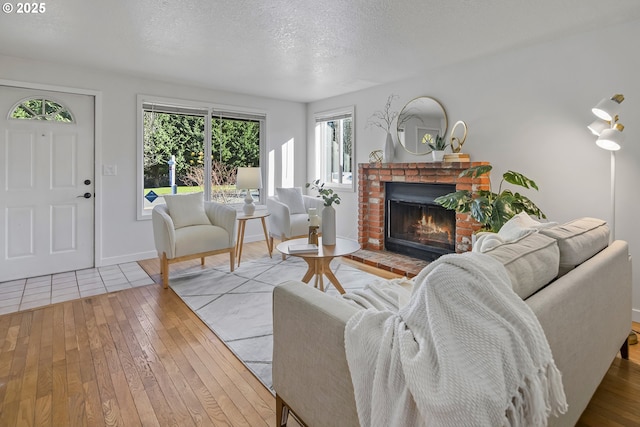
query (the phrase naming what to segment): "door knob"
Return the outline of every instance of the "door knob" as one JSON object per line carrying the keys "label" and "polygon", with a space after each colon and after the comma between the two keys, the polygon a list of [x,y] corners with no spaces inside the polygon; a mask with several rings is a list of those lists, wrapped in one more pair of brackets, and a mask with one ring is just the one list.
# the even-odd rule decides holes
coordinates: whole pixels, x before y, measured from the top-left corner
{"label": "door knob", "polygon": [[87,192],[82,195],[76,197],[80,198],[82,197],[86,199],[92,198],[91,197],[91,193]]}

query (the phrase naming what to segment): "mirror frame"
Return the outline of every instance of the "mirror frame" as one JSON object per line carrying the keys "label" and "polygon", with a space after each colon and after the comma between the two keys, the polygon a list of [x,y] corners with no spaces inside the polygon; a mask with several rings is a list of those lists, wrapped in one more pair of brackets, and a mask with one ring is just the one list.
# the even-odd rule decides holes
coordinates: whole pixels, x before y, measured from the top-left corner
{"label": "mirror frame", "polygon": [[[400,129],[401,124],[406,122],[402,120],[403,114],[408,115],[411,108],[415,108],[410,104],[428,100],[434,103],[434,108],[439,107],[442,113],[442,117],[440,120],[444,119],[444,125],[441,125],[439,131],[441,131],[440,135],[446,136],[448,128],[448,119],[446,111],[441,103],[435,98],[428,96],[421,96],[413,99],[406,103],[405,105],[398,115],[396,126],[396,134],[398,142],[407,152],[416,155],[424,155],[428,154],[432,151],[429,146],[425,144],[426,148],[424,151],[420,150],[413,151],[406,146],[405,136],[406,134],[406,129]],[[426,134],[430,130],[437,130],[434,128],[429,128],[427,124],[424,129]],[[420,139],[419,136],[416,130],[416,140]],[[418,142],[416,142],[416,147],[418,146]]]}

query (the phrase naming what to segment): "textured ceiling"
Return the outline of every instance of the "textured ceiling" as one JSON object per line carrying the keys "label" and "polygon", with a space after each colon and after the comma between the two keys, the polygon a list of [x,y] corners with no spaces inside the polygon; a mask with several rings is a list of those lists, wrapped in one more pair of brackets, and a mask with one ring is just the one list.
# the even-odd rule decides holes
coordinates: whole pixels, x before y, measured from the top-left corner
{"label": "textured ceiling", "polygon": [[422,74],[433,68],[557,37],[640,18],[640,0],[425,0],[259,0],[191,0],[187,1],[149,0],[56,0],[48,3],[44,14],[1,13],[0,18],[0,54],[93,67],[174,82],[295,101],[308,102]]}

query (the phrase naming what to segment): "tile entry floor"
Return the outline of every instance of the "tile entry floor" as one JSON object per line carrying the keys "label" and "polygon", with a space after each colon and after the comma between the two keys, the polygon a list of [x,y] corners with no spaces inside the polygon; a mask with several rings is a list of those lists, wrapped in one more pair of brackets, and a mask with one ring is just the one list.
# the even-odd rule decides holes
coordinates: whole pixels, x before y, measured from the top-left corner
{"label": "tile entry floor", "polygon": [[153,284],[155,283],[136,261],[122,264],[74,271],[2,282],[0,282],[0,315],[90,296],[142,286]]}

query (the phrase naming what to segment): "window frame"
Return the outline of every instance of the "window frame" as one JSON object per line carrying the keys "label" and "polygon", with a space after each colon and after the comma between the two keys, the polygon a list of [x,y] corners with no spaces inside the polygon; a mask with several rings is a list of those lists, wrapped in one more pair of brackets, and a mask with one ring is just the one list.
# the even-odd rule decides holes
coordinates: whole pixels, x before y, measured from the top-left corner
{"label": "window frame", "polygon": [[[314,113],[315,166],[318,175],[320,180],[325,183],[325,187],[343,190],[349,190],[355,192],[357,179],[356,150],[356,142],[355,105],[333,109]],[[336,183],[324,176],[324,172],[327,168],[328,159],[325,148],[319,134],[318,124],[334,120],[351,118],[351,157],[350,161],[351,173],[351,183]],[[345,146],[340,146],[342,151]]]}
{"label": "window frame", "polygon": [[[136,194],[137,198],[136,207],[137,220],[151,220],[151,209],[144,209],[144,113],[145,105],[151,104],[164,106],[168,108],[182,109],[181,113],[202,111],[205,121],[204,149],[205,157],[205,176],[211,176],[212,160],[211,154],[212,146],[212,119],[214,115],[226,118],[250,117],[260,122],[260,132],[259,143],[261,172],[264,184],[266,181],[267,172],[266,153],[266,134],[267,112],[262,110],[203,102],[139,94],[137,98],[137,105],[136,109],[137,117],[137,159]],[[205,200],[211,200],[211,181],[206,181],[203,189]],[[267,191],[263,188],[260,192],[260,205],[265,203]],[[228,205],[241,211],[243,203],[229,203]]]}

